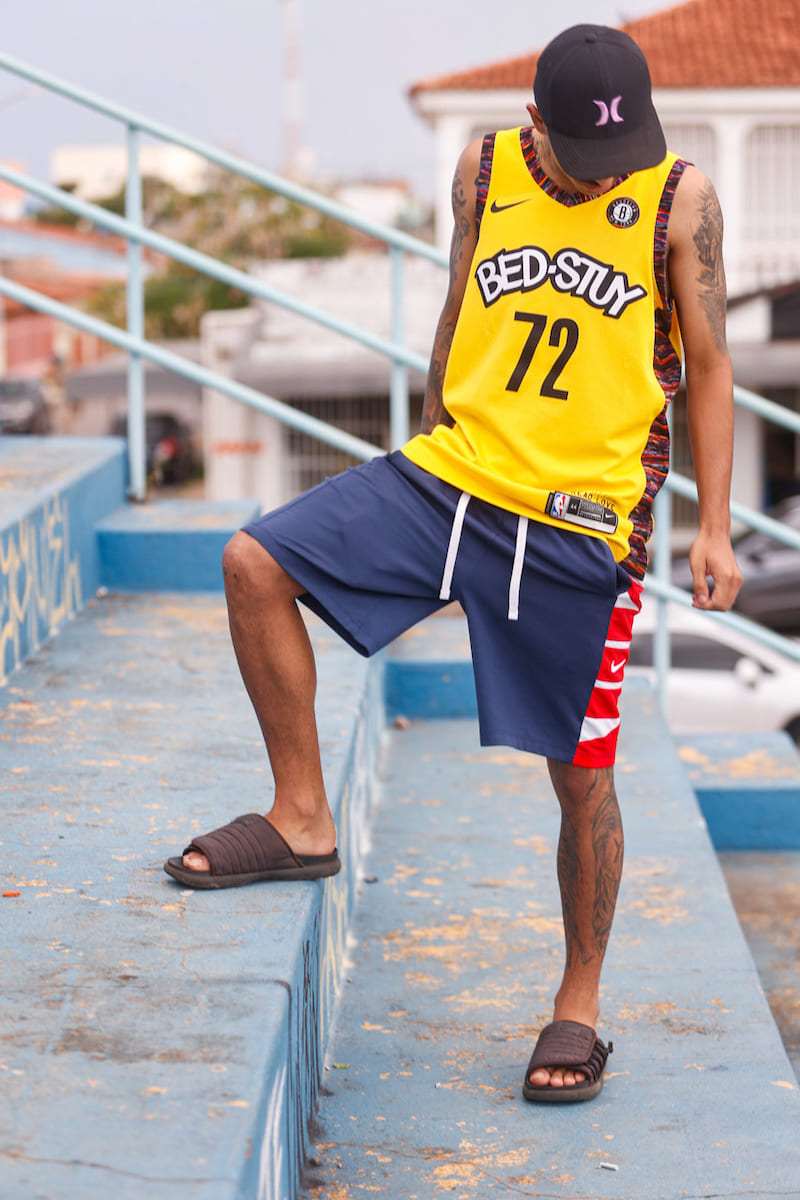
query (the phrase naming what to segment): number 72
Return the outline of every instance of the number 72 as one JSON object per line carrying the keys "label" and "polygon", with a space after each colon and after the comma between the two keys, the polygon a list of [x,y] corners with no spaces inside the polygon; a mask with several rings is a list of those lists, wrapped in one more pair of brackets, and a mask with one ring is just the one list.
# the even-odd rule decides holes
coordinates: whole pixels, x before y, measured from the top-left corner
{"label": "number 72", "polygon": [[[553,322],[549,337],[549,346],[561,349],[540,388],[540,395],[561,400],[568,400],[568,392],[555,386],[559,377],[576,349],[579,338],[579,329],[577,324],[570,319],[560,318]],[[546,315],[521,312],[514,312],[514,320],[529,323],[531,327],[519,358],[505,389],[517,393],[529,368],[546,328],[548,319]]]}

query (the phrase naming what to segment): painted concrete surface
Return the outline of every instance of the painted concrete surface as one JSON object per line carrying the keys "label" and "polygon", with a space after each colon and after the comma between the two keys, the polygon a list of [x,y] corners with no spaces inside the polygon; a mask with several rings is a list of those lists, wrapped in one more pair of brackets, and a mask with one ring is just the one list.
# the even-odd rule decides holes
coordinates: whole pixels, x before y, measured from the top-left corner
{"label": "painted concrete surface", "polygon": [[798,1079],[800,1079],[800,851],[787,851],[774,853],[733,851],[719,854],[728,887],[772,1012]]}
{"label": "painted concrete surface", "polygon": [[123,500],[126,470],[123,444],[117,439],[85,439],[6,437],[0,439],[0,670],[0,684],[92,597],[101,583],[94,527],[95,521]]}
{"label": "painted concrete surface", "polygon": [[327,882],[256,886],[217,894],[184,890],[163,874],[162,861],[199,834],[243,811],[267,809],[270,784],[261,738],[235,667],[222,600],[207,596],[128,596],[95,600],[16,674],[0,694],[0,884],[0,960],[3,969],[0,996],[0,1197],[4,1200],[182,1197],[283,1199],[294,1191],[305,1146],[305,1122],[316,1097],[321,1053],[329,1034],[368,816],[374,754],[381,726],[380,672],[313,625],[320,660],[318,715],[328,789],[338,816],[343,873]]}
{"label": "painted concrete surface", "polygon": [[792,739],[784,732],[679,735],[676,740],[679,755],[697,795],[715,845],[720,850],[800,850],[800,755]]}
{"label": "painted concrete surface", "polygon": [[151,591],[220,591],[223,585],[221,563],[223,550],[230,537],[246,523],[260,515],[261,507],[257,500],[207,502],[199,499],[162,499],[156,502],[126,505],[115,509],[96,524],[97,536],[103,584],[111,590],[140,592]]}
{"label": "painted concrete surface", "polygon": [[355,948],[326,1070],[306,1196],[351,1200],[366,1194],[415,1200],[451,1195],[461,1200],[500,1196],[665,1200],[707,1197],[797,1197],[800,1192],[800,1091],[756,976],[696,801],[648,692],[633,689],[626,698],[617,782],[626,826],[626,870],[604,979],[600,1033],[614,1042],[606,1087],[598,1100],[574,1108],[526,1104],[519,1089],[537,1032],[549,1019],[562,963],[562,933],[555,875],[558,817],[543,762],[509,750],[480,748],[474,721],[398,722],[382,772],[383,784],[362,898],[354,926]]}
{"label": "painted concrete surface", "polygon": [[95,469],[103,466],[111,459],[118,460],[125,454],[125,442],[116,438],[81,438],[4,436],[0,440],[0,525],[5,526],[30,509],[31,500],[69,487]]}

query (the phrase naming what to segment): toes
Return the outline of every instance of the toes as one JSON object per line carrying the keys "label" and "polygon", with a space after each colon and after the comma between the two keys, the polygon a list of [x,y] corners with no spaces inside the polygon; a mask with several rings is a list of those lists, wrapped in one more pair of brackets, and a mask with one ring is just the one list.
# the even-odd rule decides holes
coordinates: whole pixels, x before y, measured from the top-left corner
{"label": "toes", "polygon": [[545,1087],[549,1086],[557,1088],[574,1086],[585,1081],[585,1074],[581,1072],[576,1072],[559,1068],[555,1068],[552,1072],[546,1069],[541,1068],[532,1072],[530,1076],[530,1083],[535,1087]]}
{"label": "toes", "polygon": [[207,858],[203,855],[197,852],[190,852],[183,856],[183,864],[187,869],[206,872],[210,870],[210,864]]}
{"label": "toes", "polygon": [[539,1068],[532,1072],[529,1077],[531,1084],[535,1087],[545,1087],[549,1085],[551,1080],[551,1072],[545,1069]]}

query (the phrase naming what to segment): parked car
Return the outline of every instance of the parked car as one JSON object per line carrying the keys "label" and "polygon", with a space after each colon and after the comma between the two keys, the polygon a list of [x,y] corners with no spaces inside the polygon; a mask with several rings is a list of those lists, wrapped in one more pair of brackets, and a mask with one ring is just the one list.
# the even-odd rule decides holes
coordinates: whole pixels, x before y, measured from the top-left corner
{"label": "parked car", "polygon": [[0,433],[5,434],[30,435],[40,435],[48,432],[48,420],[46,402],[38,380],[22,378],[18,379],[6,378],[0,381]]}
{"label": "parked car", "polygon": [[[735,548],[737,559],[743,578],[743,583],[735,605],[735,611],[774,630],[787,634],[800,634],[800,549],[795,549],[762,532],[749,530],[736,539]],[[795,531],[800,532],[800,495],[786,499],[767,514]],[[672,582],[677,586],[692,590],[691,572],[687,558],[675,561],[672,573]]]}
{"label": "parked car", "polygon": [[[800,746],[800,662],[789,660],[747,635],[726,626],[706,615],[672,604],[669,608],[671,643],[671,665],[667,686],[670,729],[677,733],[786,730]],[[656,603],[646,597],[643,609],[636,619],[626,676],[646,675],[654,682],[653,659],[653,641],[656,618]]]}
{"label": "parked car", "polygon": [[[146,413],[145,426],[146,475],[157,484],[176,484],[189,480],[195,465],[195,459],[191,433],[188,427],[171,413]],[[127,437],[127,416],[123,415],[114,420],[111,431],[112,436]]]}

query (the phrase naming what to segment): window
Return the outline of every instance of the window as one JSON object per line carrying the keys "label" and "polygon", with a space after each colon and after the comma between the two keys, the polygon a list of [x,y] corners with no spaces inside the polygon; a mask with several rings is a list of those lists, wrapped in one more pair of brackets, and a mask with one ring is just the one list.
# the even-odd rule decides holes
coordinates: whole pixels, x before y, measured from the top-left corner
{"label": "window", "polygon": [[716,172],[716,147],[714,131],[710,125],[662,122],[668,149],[696,166],[713,180]]}
{"label": "window", "polygon": [[754,241],[792,239],[800,237],[800,208],[797,204],[797,196],[800,189],[800,125],[756,127],[748,136],[745,157],[745,212],[744,233],[745,239]]}

